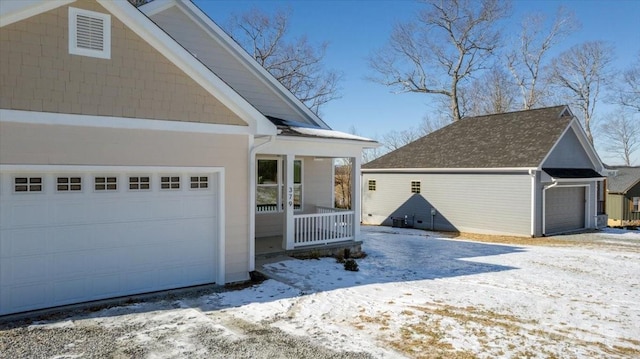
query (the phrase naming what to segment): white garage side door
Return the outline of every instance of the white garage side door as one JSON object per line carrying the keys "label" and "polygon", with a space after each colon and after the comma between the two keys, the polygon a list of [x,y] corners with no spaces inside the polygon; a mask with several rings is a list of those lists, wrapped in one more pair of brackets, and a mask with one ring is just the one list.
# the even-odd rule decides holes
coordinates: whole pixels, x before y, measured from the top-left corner
{"label": "white garage side door", "polygon": [[585,207],[586,209],[585,195],[586,187],[557,187],[547,190],[545,200],[545,224],[546,228],[545,233],[550,234],[563,232],[585,228]]}
{"label": "white garage side door", "polygon": [[154,172],[137,171],[79,172],[52,171],[46,173],[30,172],[0,172],[0,315],[87,301],[215,282],[216,277],[218,240],[218,173],[204,172],[183,172],[174,167],[166,170],[158,169]]}

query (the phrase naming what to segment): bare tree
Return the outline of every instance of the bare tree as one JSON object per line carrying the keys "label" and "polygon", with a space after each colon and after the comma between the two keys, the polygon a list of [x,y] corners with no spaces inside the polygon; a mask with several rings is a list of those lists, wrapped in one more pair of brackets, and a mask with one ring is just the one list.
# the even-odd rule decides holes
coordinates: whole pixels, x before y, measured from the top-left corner
{"label": "bare tree", "polygon": [[625,71],[622,74],[621,82],[617,83],[616,92],[617,97],[614,100],[614,102],[631,109],[640,112],[640,54],[639,52],[634,63]]}
{"label": "bare tree", "polygon": [[604,86],[608,84],[613,51],[612,47],[600,41],[586,42],[572,47],[554,58],[551,65],[551,82],[566,93],[567,97],[580,111],[586,133],[590,142],[593,144],[593,137],[591,129],[591,124],[596,106]]}
{"label": "bare tree", "polygon": [[625,165],[629,166],[632,165],[631,160],[631,156],[640,146],[640,120],[636,114],[636,117],[623,111],[619,111],[604,124],[602,125],[601,132],[606,141],[605,150],[613,154],[619,155],[623,160]]}
{"label": "bare tree", "polygon": [[308,107],[317,114],[322,106],[332,100],[339,98],[338,88],[341,77],[339,73],[325,69],[322,64],[327,47],[327,42],[315,47],[309,43],[305,36],[289,41],[287,39],[290,13],[280,10],[270,16],[255,8],[240,15],[232,15],[229,22],[228,29],[233,38],[261,65]]}
{"label": "bare tree", "polygon": [[475,116],[489,114],[509,112],[515,108],[516,99],[518,90],[507,72],[498,67],[494,67],[490,71],[485,73],[479,78],[474,80],[470,85],[463,88],[462,104],[465,116]]}
{"label": "bare tree", "polygon": [[451,117],[454,121],[461,118],[459,89],[462,82],[478,71],[484,69],[488,58],[491,57],[500,44],[500,32],[496,29],[498,21],[506,16],[509,6],[509,2],[498,0],[451,0],[447,1],[435,0],[426,0],[426,9],[419,13],[416,20],[395,26],[387,46],[369,58],[370,65],[377,75],[372,80],[391,87],[400,92],[411,92],[438,95],[448,99]]}
{"label": "bare tree", "polygon": [[540,72],[542,68],[544,59],[551,47],[575,31],[579,26],[573,15],[560,7],[550,28],[546,31],[547,20],[543,14],[532,14],[524,18],[518,42],[507,55],[507,65],[519,89],[522,99],[522,109],[527,110],[542,104],[547,85],[544,78]]}

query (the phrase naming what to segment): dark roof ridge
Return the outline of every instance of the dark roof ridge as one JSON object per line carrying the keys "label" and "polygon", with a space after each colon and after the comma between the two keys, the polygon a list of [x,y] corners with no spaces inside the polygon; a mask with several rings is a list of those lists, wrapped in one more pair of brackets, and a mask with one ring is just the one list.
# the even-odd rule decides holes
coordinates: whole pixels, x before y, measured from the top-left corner
{"label": "dark roof ridge", "polygon": [[481,115],[465,117],[461,118],[461,120],[474,119],[488,117],[494,117],[499,116],[510,115],[519,113],[524,112],[530,112],[537,111],[548,110],[556,108],[560,109],[561,108],[568,108],[568,105],[553,105],[555,106],[550,106],[535,108],[527,110],[526,109],[522,110],[517,110],[505,112]]}

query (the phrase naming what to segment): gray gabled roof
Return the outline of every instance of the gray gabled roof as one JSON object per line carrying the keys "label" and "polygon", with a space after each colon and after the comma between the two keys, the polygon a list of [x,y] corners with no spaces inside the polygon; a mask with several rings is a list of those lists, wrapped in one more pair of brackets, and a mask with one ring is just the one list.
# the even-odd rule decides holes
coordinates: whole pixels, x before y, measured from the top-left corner
{"label": "gray gabled roof", "polygon": [[548,154],[567,128],[573,118],[567,106],[557,106],[546,108],[474,117],[464,118],[368,163],[363,165],[363,169],[427,168],[537,168]]}
{"label": "gray gabled roof", "polygon": [[608,169],[611,171],[615,171],[615,175],[611,175],[607,177],[607,188],[610,193],[625,193],[631,189],[635,185],[640,182],[640,167],[613,167]]}

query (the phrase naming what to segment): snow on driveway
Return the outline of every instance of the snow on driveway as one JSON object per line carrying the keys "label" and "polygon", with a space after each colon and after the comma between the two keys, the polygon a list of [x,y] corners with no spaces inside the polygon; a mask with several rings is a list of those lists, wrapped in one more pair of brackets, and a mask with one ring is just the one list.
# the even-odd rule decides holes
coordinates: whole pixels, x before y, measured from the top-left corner
{"label": "snow on driveway", "polygon": [[[590,235],[602,240],[607,245],[531,246],[499,245],[441,238],[436,234],[417,230],[380,227],[363,227],[363,247],[369,256],[358,260],[360,272],[347,272],[334,259],[290,260],[266,265],[265,270],[276,278],[242,290],[208,294],[197,297],[136,304],[83,314],[61,321],[36,323],[28,329],[45,331],[50,339],[72,327],[91,327],[118,331],[117,343],[132,350],[144,347],[143,356],[156,358],[189,357],[224,357],[213,352],[223,343],[238,343],[257,347],[251,357],[337,357],[330,353],[342,353],[342,357],[364,357],[360,353],[379,358],[415,357],[420,358],[555,358],[640,358],[640,231],[608,231]],[[280,337],[267,341],[256,340],[257,327],[268,335],[287,335],[292,338],[301,338],[323,349],[289,352],[271,348]],[[49,352],[51,357],[70,357],[77,354],[79,342]],[[206,338],[218,337],[215,343],[206,344]]]}

